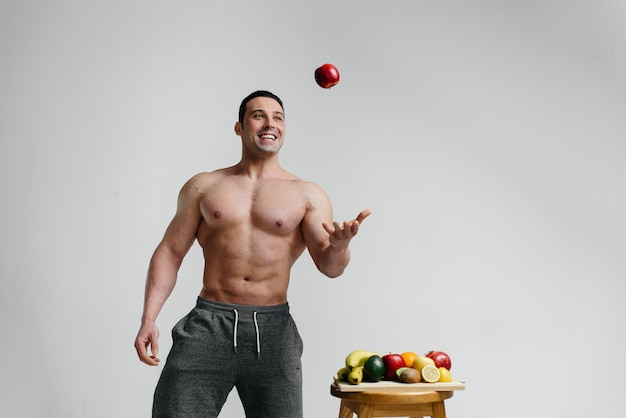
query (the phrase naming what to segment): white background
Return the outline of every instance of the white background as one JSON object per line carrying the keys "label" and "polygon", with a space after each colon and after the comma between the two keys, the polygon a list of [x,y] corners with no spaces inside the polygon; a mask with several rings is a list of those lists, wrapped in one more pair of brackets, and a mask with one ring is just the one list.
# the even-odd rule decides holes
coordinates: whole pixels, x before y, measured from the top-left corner
{"label": "white background", "polygon": [[[339,401],[328,394],[331,378],[351,350],[365,348],[383,353],[442,349],[453,357],[452,377],[467,381],[467,389],[447,402],[448,417],[576,417],[618,415],[625,411],[626,221],[626,3],[619,1],[417,1],[320,0],[315,2],[4,0],[0,2],[0,240],[0,415],[4,417],[149,417],[152,393],[160,372],[139,362],[132,346],[141,315],[144,280],[149,258],[174,213],[178,190],[190,176],[238,162],[241,142],[233,131],[240,99],[255,89],[270,89],[285,100],[288,136],[280,161],[289,170],[324,187],[333,201],[336,220],[352,219],[363,208],[373,209],[353,245],[353,261],[341,279],[329,280],[316,271],[306,252],[294,268],[288,300],[304,340],[304,396],[306,417],[336,417]],[[183,265],[176,288],[160,315],[162,356],[170,350],[170,327],[192,307],[199,291],[202,257],[196,245]],[[312,81],[315,67],[332,61],[342,73],[341,84],[327,92]],[[235,391],[223,409],[223,417],[243,417]]]}

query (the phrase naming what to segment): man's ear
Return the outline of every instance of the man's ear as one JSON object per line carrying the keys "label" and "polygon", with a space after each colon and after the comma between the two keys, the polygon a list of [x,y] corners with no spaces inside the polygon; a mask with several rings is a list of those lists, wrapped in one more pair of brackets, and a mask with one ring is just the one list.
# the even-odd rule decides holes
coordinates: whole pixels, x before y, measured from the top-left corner
{"label": "man's ear", "polygon": [[234,130],[237,135],[240,136],[242,135],[242,124],[238,121],[237,121],[234,126]]}

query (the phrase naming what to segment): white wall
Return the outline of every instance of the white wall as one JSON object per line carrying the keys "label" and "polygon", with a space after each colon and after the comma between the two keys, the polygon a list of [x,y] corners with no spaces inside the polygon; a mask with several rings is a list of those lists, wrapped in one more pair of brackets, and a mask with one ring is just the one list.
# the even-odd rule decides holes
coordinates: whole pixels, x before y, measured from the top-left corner
{"label": "white wall", "polygon": [[[308,417],[336,417],[339,401],[328,394],[331,377],[351,349],[366,348],[382,352],[441,349],[453,356],[453,376],[467,381],[467,388],[448,402],[449,417],[537,417],[609,415],[624,410],[626,235],[626,5],[617,1],[353,1],[280,2],[5,0],[0,3],[0,240],[0,281],[0,415],[10,417],[148,417],[152,393],[160,370],[139,363],[132,345],[140,320],[144,278],[149,258],[174,212],[177,190],[192,174],[236,163],[240,154],[239,138],[232,131],[240,99],[255,88],[271,89],[285,100],[289,133],[281,162],[290,170],[325,187],[334,203],[336,218],[343,221],[369,206],[373,211],[353,245],[353,262],[341,280],[326,280],[305,256],[295,266],[289,296],[304,341],[305,412]],[[160,315],[162,353],[169,351],[171,326],[192,307],[200,285],[201,255],[195,247],[183,266],[177,288]],[[324,62],[333,62],[341,71],[343,81],[329,92],[315,86],[312,71]],[[223,417],[243,416],[235,394],[224,407]]]}

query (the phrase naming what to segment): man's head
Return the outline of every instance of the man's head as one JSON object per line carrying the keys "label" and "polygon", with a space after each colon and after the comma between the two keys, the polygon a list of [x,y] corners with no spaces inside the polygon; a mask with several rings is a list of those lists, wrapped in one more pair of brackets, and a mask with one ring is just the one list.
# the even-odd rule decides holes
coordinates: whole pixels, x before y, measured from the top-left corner
{"label": "man's head", "polygon": [[259,90],[250,94],[242,100],[239,109],[239,113],[238,117],[239,123],[243,124],[243,122],[248,102],[253,99],[257,97],[267,97],[273,99],[279,103],[284,113],[284,107],[282,101],[279,97],[272,93],[268,91],[263,90]]}
{"label": "man's head", "polygon": [[234,129],[236,134],[241,137],[243,146],[244,153],[249,156],[254,154],[267,156],[278,153],[282,146],[284,141],[285,126],[284,113],[282,102],[277,96],[267,91],[257,91],[245,97],[240,106],[239,121],[236,122]]}

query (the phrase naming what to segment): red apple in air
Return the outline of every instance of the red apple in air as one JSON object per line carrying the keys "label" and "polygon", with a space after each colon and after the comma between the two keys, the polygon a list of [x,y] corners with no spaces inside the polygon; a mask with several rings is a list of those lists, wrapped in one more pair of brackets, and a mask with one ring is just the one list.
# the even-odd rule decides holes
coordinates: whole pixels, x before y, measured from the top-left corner
{"label": "red apple in air", "polygon": [[443,367],[450,371],[451,367],[451,360],[449,356],[445,352],[439,351],[430,351],[424,355],[429,358],[430,358],[435,362],[435,366],[439,368],[439,367]]}
{"label": "red apple in air", "polygon": [[329,89],[339,83],[340,77],[339,71],[337,69],[334,65],[327,63],[319,67],[315,71],[315,79],[317,83],[320,87]]}
{"label": "red apple in air", "polygon": [[382,358],[385,368],[384,378],[388,380],[394,380],[398,378],[396,372],[399,368],[407,366],[404,359],[400,354],[390,354],[384,355]]}

